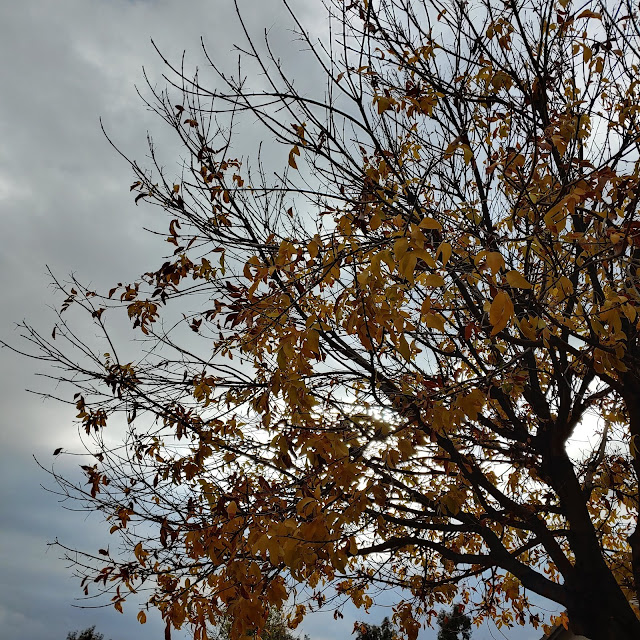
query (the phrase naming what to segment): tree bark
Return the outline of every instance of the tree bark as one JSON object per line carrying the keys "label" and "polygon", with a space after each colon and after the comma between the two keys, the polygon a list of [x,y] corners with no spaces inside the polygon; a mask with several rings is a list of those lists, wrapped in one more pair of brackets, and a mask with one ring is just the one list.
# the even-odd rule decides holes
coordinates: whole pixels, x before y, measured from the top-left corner
{"label": "tree bark", "polygon": [[[637,375],[630,371],[623,377],[623,397],[628,415],[630,436],[635,447],[631,448],[635,452],[640,445],[640,380]],[[640,600],[640,524],[636,523],[636,530],[629,536],[628,541],[631,547],[632,559],[632,570],[634,578],[636,595]],[[640,486],[640,454],[636,453],[633,460],[633,464],[636,475],[636,486]],[[636,505],[640,514],[640,496],[637,496]],[[632,359],[637,362],[637,356]]]}
{"label": "tree bark", "polygon": [[557,444],[545,455],[545,471],[560,499],[570,527],[568,538],[575,559],[573,568],[564,574],[565,601],[571,629],[575,634],[585,636],[591,640],[640,640],[640,622],[603,557],[599,542],[578,480],[563,445]]}
{"label": "tree bark", "polygon": [[593,571],[590,567],[577,567],[573,576],[565,582],[567,609],[570,627],[574,634],[586,636],[590,640],[640,640],[640,621],[625,598],[610,572]]}

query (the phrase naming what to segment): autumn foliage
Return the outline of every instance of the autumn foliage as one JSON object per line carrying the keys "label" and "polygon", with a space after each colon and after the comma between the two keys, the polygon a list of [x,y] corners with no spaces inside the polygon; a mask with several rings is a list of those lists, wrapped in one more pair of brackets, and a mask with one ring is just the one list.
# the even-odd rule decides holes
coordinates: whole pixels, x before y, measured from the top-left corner
{"label": "autumn foliage", "polygon": [[[442,603],[461,601],[477,622],[489,616],[499,624],[546,624],[529,598],[535,593],[566,609],[570,627],[593,640],[639,638],[640,551],[638,474],[640,470],[640,84],[640,18],[630,2],[513,1],[335,0],[327,8],[333,30],[318,43],[297,23],[301,45],[327,84],[315,95],[298,91],[281,63],[249,39],[244,59],[262,80],[254,91],[251,74],[227,75],[211,60],[215,89],[172,68],[174,84],[149,102],[180,137],[188,163],[184,173],[148,172],[134,163],[134,195],[139,206],[158,205],[169,214],[169,258],[136,281],[103,294],[64,284],[64,311],[51,338],[26,328],[43,356],[66,368],[75,386],[77,414],[97,458],[84,467],[88,485],[58,478],[64,490],[102,511],[127,554],[86,551],[83,586],[110,588],[116,608],[143,584],[170,629],[193,624],[197,640],[205,637],[206,623],[224,612],[233,620],[232,634],[263,628],[268,612],[295,594],[294,627],[311,610],[341,597],[368,609],[380,588],[395,588],[394,624],[411,639]],[[236,122],[264,124],[265,140],[283,143],[268,156],[239,159],[230,149]],[[144,353],[129,343],[106,345],[110,317],[123,313],[129,317]],[[81,342],[68,320],[73,309],[82,310],[106,338],[96,344]],[[124,430],[124,447],[109,446],[108,430]]]}

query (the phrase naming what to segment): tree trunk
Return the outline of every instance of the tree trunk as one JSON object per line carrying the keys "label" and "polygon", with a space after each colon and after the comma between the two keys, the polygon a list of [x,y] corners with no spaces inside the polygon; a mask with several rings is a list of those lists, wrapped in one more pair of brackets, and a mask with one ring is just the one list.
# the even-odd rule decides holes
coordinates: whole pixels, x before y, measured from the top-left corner
{"label": "tree trunk", "polygon": [[[628,413],[631,442],[635,445],[634,450],[640,446],[640,379],[638,375],[630,371],[623,377],[623,396]],[[640,599],[640,524],[636,522],[636,528],[628,539],[632,553],[632,570],[634,578],[636,594]],[[640,486],[640,455],[636,452],[633,458],[633,464],[636,475],[636,487]],[[638,513],[640,511],[640,496],[636,496]],[[637,356],[632,359],[637,362]]]}
{"label": "tree trunk", "polygon": [[573,568],[564,574],[565,603],[572,632],[593,640],[640,640],[640,622],[603,557],[603,553],[584,499],[582,489],[575,475],[573,466],[562,445],[546,454],[544,467],[560,500],[569,525],[568,539],[575,559]]}
{"label": "tree trunk", "polygon": [[611,574],[605,575],[600,571],[593,571],[588,567],[576,567],[575,575],[565,582],[567,598],[567,611],[571,630],[578,635],[582,635],[591,640],[640,640],[640,621],[636,616]]}

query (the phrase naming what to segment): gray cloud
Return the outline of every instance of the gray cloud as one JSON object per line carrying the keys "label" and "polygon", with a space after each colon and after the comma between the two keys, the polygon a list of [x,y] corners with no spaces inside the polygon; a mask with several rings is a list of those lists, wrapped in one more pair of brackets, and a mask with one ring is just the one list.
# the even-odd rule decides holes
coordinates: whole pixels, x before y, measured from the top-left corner
{"label": "gray cloud", "polygon": [[[158,211],[134,206],[128,188],[132,172],[106,141],[99,127],[100,116],[114,141],[133,158],[145,160],[147,130],[151,130],[170,167],[181,156],[169,131],[145,108],[136,92],[136,85],[144,91],[143,66],[153,82],[164,85],[162,63],[149,42],[152,37],[166,56],[178,63],[185,47],[189,67],[204,66],[199,41],[202,35],[216,61],[233,60],[232,44],[240,39],[232,2],[84,0],[33,1],[0,3],[0,40],[2,47],[0,117],[0,216],[4,240],[0,260],[2,299],[0,333],[2,339],[16,343],[14,323],[26,318],[48,334],[55,318],[48,306],[57,302],[51,292],[45,264],[62,277],[71,272],[101,288],[120,280],[129,280],[156,263],[166,248],[140,228],[158,226]],[[55,392],[46,379],[36,379],[33,374],[44,367],[4,350],[0,354],[1,387],[0,541],[0,636],[20,640],[55,640],[65,638],[68,631],[94,625],[110,639],[127,640],[162,637],[162,626],[156,614],[143,628],[135,622],[135,606],[126,607],[124,617],[111,609],[74,609],[80,589],[57,549],[46,545],[57,538],[69,545],[95,549],[110,542],[100,518],[67,511],[39,485],[53,483],[35,464],[32,454],[49,466],[55,447],[77,448],[77,434],[72,410],[25,393],[25,387]],[[264,25],[277,32],[285,16],[281,3],[270,1],[245,3],[248,26],[259,35]],[[72,472],[74,459],[57,463]]]}
{"label": "gray cloud", "polygon": [[[141,103],[134,86],[144,91],[143,66],[154,83],[163,86],[163,65],[150,44],[151,37],[169,58],[178,62],[185,47],[190,68],[205,64],[198,43],[202,35],[215,61],[233,64],[232,43],[241,39],[231,0],[133,0],[33,0],[0,3],[0,37],[2,57],[0,68],[0,216],[3,244],[0,260],[2,295],[0,338],[16,344],[15,322],[26,318],[48,334],[55,318],[47,306],[55,303],[45,265],[61,276],[76,271],[83,281],[104,288],[119,280],[127,281],[156,264],[165,248],[153,237],[139,231],[144,226],[166,225],[156,210],[134,206],[127,188],[132,175],[128,167],[107,143],[99,127],[100,116],[114,141],[131,157],[143,160],[146,154],[146,133],[151,130],[169,165],[178,170],[179,151],[170,133]],[[112,640],[149,640],[161,637],[161,625],[156,615],[142,628],[135,621],[135,607],[129,607],[123,616],[110,609],[84,610],[71,607],[80,591],[57,550],[45,544],[57,538],[69,544],[94,548],[109,542],[101,519],[63,510],[57,499],[39,486],[52,483],[33,461],[34,454],[47,466],[56,447],[73,448],[77,438],[71,409],[23,392],[27,388],[55,391],[46,379],[33,378],[43,366],[2,349],[0,356],[2,418],[0,430],[0,565],[0,635],[15,640],[64,640],[68,631],[94,625]],[[304,70],[305,59],[292,42],[286,11],[278,0],[245,0],[242,4],[250,31],[260,37],[264,27],[269,28],[276,47],[294,76],[299,73],[305,91],[315,87],[314,77]],[[308,618],[303,629],[315,640],[350,637],[354,620],[366,616],[349,608],[340,624],[324,613]],[[302,18],[313,25],[322,12],[321,4],[299,1]],[[238,143],[239,154],[256,140],[246,138]],[[75,464],[62,458],[61,467]]]}

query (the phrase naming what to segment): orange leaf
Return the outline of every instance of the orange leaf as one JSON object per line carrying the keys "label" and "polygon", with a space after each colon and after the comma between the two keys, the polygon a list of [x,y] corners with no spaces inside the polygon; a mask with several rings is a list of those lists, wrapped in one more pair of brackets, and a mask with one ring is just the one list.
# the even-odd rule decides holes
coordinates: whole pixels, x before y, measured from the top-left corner
{"label": "orange leaf", "polygon": [[300,155],[300,151],[298,146],[294,145],[289,154],[288,162],[289,166],[295,169],[298,169],[295,157]]}
{"label": "orange leaf", "polygon": [[393,105],[394,101],[392,98],[382,96],[377,98],[377,110],[380,115],[383,113]]}

